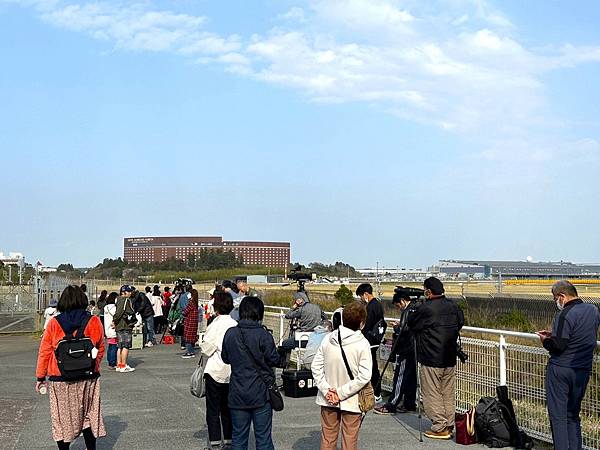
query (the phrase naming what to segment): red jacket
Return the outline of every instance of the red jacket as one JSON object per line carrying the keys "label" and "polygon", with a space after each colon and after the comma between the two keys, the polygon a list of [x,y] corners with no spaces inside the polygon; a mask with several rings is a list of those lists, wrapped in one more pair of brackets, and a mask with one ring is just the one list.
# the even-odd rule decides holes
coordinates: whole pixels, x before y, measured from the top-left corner
{"label": "red jacket", "polygon": [[197,336],[199,317],[198,305],[193,303],[190,299],[187,305],[183,312],[184,316],[184,338],[185,342],[195,343],[197,339]]}
{"label": "red jacket", "polygon": [[[47,377],[60,377],[61,375],[57,363],[55,352],[59,341],[66,335],[55,317],[50,320],[44,333],[40,344],[37,363],[36,374],[37,381],[43,381]],[[96,358],[96,371],[99,375],[101,361],[105,352],[104,337],[104,332],[102,324],[100,320],[97,316],[92,316],[87,325],[84,331],[84,335],[92,340],[93,344],[98,350],[98,354]]]}

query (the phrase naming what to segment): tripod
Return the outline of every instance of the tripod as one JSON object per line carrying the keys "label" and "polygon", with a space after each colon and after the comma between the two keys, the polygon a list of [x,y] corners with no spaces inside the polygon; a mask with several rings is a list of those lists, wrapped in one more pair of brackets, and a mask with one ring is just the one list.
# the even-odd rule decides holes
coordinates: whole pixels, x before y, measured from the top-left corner
{"label": "tripod", "polygon": [[[413,340],[413,345],[414,359],[416,367],[416,392],[417,410],[419,422],[419,441],[423,442],[422,420],[421,399],[421,391],[420,376],[416,338],[416,336]],[[380,378],[377,387],[378,388],[380,387],[383,379],[383,376],[389,364],[397,353],[398,347],[400,343],[400,336],[408,330],[408,317],[406,317],[398,334],[398,337],[392,346],[389,356],[381,372]],[[406,311],[402,313],[408,315],[416,305],[409,304]]]}

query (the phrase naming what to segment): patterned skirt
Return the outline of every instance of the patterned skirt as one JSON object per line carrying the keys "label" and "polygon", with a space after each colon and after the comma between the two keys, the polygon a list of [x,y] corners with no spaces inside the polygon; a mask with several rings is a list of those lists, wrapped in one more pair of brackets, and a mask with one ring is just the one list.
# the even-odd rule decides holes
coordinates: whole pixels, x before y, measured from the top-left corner
{"label": "patterned skirt", "polygon": [[49,396],[53,439],[57,441],[72,442],[85,428],[90,428],[96,438],[106,435],[101,409],[100,394],[100,384],[99,379],[73,382],[49,382]]}

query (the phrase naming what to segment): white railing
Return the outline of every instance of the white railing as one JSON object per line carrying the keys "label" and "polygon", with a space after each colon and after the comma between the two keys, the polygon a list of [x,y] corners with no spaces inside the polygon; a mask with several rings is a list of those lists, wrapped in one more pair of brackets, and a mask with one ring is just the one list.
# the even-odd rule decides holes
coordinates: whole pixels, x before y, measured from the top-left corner
{"label": "white railing", "polygon": [[[545,389],[545,371],[548,359],[548,352],[541,346],[537,334],[473,327],[464,327],[462,341],[463,347],[469,358],[465,365],[459,362],[457,366],[457,387],[456,391],[457,409],[463,411],[474,405],[484,396],[496,397],[496,386],[507,385],[521,427],[533,437],[548,442],[552,441],[547,411]],[[596,354],[592,373],[586,394],[582,403],[582,424],[584,449],[600,449],[600,355]],[[286,336],[287,320],[283,317],[289,308],[265,306],[265,325],[273,331],[273,335],[281,342]],[[391,390],[393,371],[390,367],[383,376],[382,387],[387,390]],[[397,319],[385,318],[389,322]],[[386,361],[379,361],[382,366]]]}

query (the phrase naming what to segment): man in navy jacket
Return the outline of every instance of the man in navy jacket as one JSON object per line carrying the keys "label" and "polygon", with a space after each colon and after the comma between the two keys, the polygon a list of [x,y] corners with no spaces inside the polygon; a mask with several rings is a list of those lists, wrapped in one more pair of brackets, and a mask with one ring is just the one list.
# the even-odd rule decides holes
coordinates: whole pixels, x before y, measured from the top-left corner
{"label": "man in navy jacket", "polygon": [[578,297],[576,288],[569,281],[561,280],[553,285],[552,294],[559,311],[555,318],[552,331],[544,330],[537,332],[544,347],[550,353],[550,357],[546,375],[546,386],[547,402],[555,450],[582,449],[580,418],[581,403],[590,377],[598,330],[600,323],[600,312],[597,306],[583,303]]}

